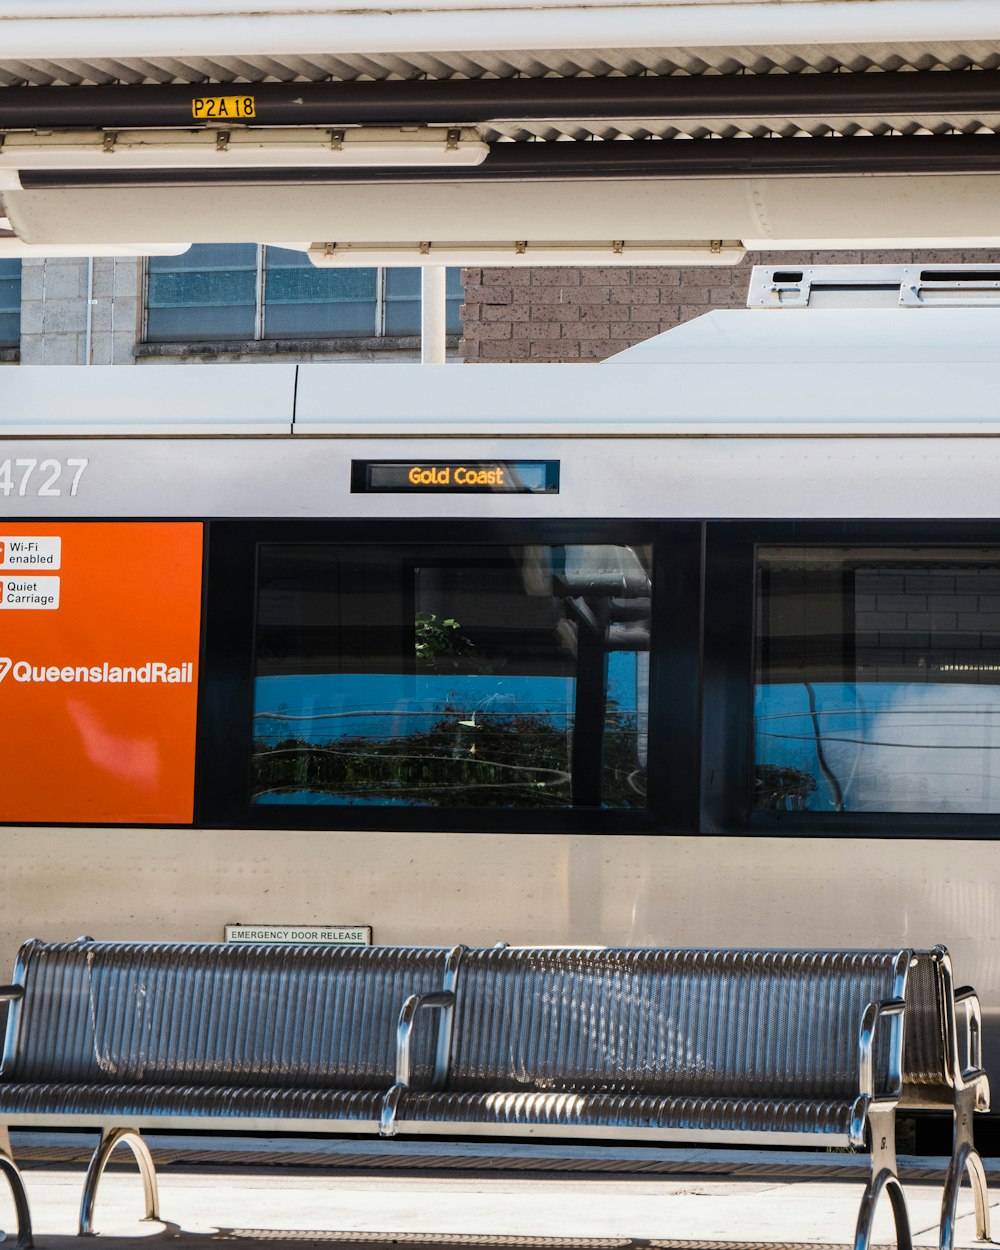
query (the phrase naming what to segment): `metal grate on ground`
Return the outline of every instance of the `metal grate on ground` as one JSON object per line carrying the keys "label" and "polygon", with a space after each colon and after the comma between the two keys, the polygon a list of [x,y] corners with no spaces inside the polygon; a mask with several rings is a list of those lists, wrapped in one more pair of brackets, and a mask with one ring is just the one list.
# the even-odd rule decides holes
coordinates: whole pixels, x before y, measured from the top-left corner
{"label": "metal grate on ground", "polygon": [[[691,1176],[780,1179],[865,1181],[869,1174],[868,1156],[846,1152],[771,1152],[661,1148],[474,1145],[397,1142],[385,1148],[355,1141],[290,1139],[151,1136],[147,1139],[157,1167],[278,1167],[307,1171],[316,1169],[349,1172],[487,1173],[520,1175]],[[15,1133],[13,1139],[15,1159],[26,1168],[66,1164],[85,1165],[91,1157],[98,1135]],[[943,1181],[948,1160],[935,1157],[901,1156],[900,1173],[903,1181]],[[988,1174],[1000,1173],[1000,1160],[985,1160]],[[112,1161],[131,1167],[133,1161],[124,1154]]]}
{"label": "metal grate on ground", "polygon": [[[435,1246],[442,1250],[462,1250],[466,1247],[474,1247],[478,1250],[774,1250],[817,1250],[816,1242],[726,1241],[639,1239],[528,1237],[523,1236],[500,1238],[490,1235],[357,1232],[275,1232],[271,1230],[233,1229],[224,1231],[222,1239],[285,1243],[412,1247]],[[821,1250],[852,1250],[848,1243],[840,1245],[824,1245]],[[893,1245],[872,1245],[871,1250],[895,1250]]]}

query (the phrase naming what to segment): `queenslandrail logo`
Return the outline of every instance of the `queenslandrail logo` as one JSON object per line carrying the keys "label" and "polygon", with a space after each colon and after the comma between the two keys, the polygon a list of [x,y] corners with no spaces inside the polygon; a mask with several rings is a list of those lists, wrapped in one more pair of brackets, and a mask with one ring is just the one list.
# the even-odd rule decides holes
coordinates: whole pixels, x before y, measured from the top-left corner
{"label": "queenslandrail logo", "polygon": [[0,657],[0,684],[10,675],[13,681],[23,683],[164,684],[189,684],[193,682],[193,661],[172,665],[165,662],[152,660],[140,665],[118,665],[107,662],[95,665],[37,665],[25,660],[15,660],[9,657]]}

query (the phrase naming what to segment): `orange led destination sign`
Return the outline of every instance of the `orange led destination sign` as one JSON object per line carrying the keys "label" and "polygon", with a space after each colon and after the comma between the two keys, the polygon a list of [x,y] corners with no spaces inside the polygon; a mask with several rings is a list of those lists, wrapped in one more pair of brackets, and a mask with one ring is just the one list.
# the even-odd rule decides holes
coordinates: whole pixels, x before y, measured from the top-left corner
{"label": "orange led destination sign", "polygon": [[196,720],[201,619],[203,526],[192,522],[126,522],[8,523],[0,518],[0,755],[3,784],[0,788],[0,822],[164,824],[192,822],[193,812]]}
{"label": "orange led destination sign", "polygon": [[545,494],[559,493],[559,461],[512,461],[352,461],[351,493],[486,493],[493,492]]}

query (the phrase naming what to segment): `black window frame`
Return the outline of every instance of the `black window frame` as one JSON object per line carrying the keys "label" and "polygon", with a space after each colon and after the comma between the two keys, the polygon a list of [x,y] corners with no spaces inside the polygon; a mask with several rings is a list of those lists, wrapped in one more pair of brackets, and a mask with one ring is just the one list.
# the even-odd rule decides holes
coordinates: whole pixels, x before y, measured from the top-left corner
{"label": "black window frame", "polygon": [[[267,828],[412,832],[634,833],[693,834],[697,824],[697,756],[699,591],[702,535],[699,523],[628,521],[551,521],[463,520],[456,521],[262,520],[213,520],[207,528],[206,595],[196,766],[195,822],[206,828]],[[651,545],[653,554],[653,588],[650,669],[647,806],[643,809],[579,808],[541,809],[511,807],[503,809],[251,804],[249,781],[252,729],[254,624],[257,595],[257,552],[259,544],[399,544],[409,548],[422,542],[434,547],[436,556],[446,547],[586,544]]]}
{"label": "black window frame", "polygon": [[706,524],[703,678],[702,802],[698,833],[708,835],[934,840],[955,838],[989,840],[1000,838],[1000,813],[763,812],[753,810],[753,709],[755,676],[757,556],[759,547],[918,546],[927,549],[996,544],[1000,554],[1000,522],[971,520],[953,521],[923,520],[769,521],[715,521]]}
{"label": "black window frame", "polygon": [[[162,520],[199,520],[204,526],[203,597],[193,822],[161,828],[330,830],[337,831],[599,834],[817,839],[1000,840],[1000,814],[763,812],[752,810],[757,553],[760,546],[920,546],[927,549],[1000,544],[1000,521],[822,520],[481,520],[235,519],[176,517]],[[257,543],[318,542],[456,545],[652,544],[653,584],[649,700],[647,809],[489,809],[310,807],[251,805],[249,797]],[[111,523],[143,517],[93,517]],[[65,826],[88,828],[92,822],[78,821]],[[123,822],[115,828],[138,827],[137,822]]]}

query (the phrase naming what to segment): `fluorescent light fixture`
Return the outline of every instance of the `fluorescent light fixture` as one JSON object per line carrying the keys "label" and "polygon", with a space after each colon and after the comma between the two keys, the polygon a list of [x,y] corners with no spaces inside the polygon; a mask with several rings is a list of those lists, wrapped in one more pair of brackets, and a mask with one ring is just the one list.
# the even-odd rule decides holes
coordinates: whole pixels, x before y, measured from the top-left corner
{"label": "fluorescent light fixture", "polygon": [[501,240],[496,242],[450,241],[363,243],[312,243],[308,249],[309,258],[317,267],[381,266],[431,266],[490,265],[508,267],[558,265],[586,266],[591,265],[736,265],[744,258],[745,250],[741,240],[650,241],[646,240],[597,240],[571,241]]}
{"label": "fluorescent light fixture", "polygon": [[15,237],[5,237],[0,233],[0,259],[18,259],[76,257],[171,256],[182,254],[190,248],[190,243],[180,243],[175,245],[132,243],[91,245],[87,244],[25,244]]}
{"label": "fluorescent light fixture", "polygon": [[20,184],[10,182],[18,171],[100,171],[174,169],[218,170],[244,168],[476,166],[486,158],[490,149],[474,128],[412,126],[393,128],[357,127],[331,128],[309,127],[267,128],[215,127],[210,129],[30,132],[7,132],[0,135],[0,189],[16,190]]}
{"label": "fluorescent light fixture", "polygon": [[0,259],[15,259],[57,257],[137,256],[160,255],[178,255],[188,250],[191,245],[188,241],[171,244],[159,243],[148,244],[134,243],[89,245],[81,244],[31,244],[22,242],[14,231],[8,218],[3,215],[3,205],[0,199]]}

